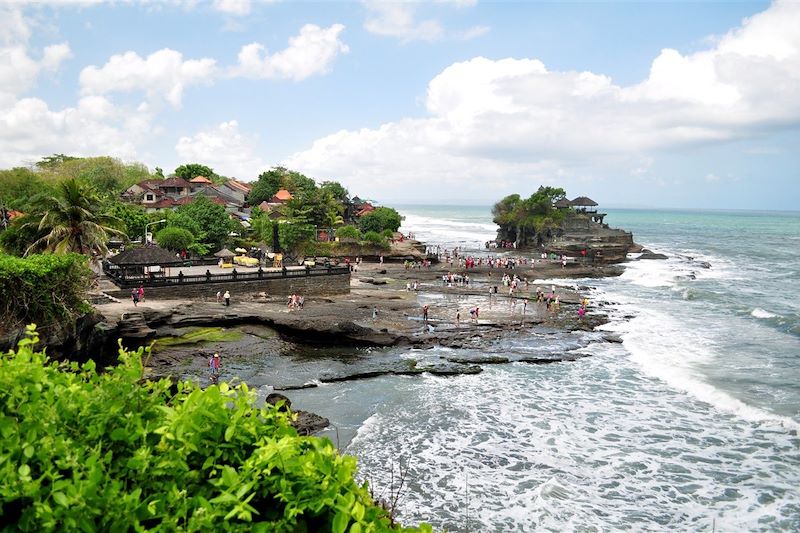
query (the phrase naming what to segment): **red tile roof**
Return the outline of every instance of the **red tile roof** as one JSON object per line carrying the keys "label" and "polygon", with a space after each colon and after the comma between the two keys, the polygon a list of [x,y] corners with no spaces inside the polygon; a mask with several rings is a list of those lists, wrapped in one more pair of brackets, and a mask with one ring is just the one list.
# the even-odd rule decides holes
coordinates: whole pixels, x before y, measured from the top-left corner
{"label": "red tile roof", "polygon": [[213,182],[207,178],[203,176],[198,176],[190,180],[191,183],[200,183],[209,184]]}
{"label": "red tile roof", "polygon": [[289,191],[285,189],[281,189],[271,198],[272,202],[284,202],[293,199],[293,195]]}

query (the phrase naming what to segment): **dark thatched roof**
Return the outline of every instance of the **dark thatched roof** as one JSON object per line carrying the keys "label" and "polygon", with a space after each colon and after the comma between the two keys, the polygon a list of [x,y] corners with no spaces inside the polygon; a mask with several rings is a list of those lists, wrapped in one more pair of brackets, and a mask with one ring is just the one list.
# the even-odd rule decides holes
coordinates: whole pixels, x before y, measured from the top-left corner
{"label": "dark thatched roof", "polygon": [[158,246],[145,246],[143,247],[129,249],[122,252],[109,259],[110,262],[119,266],[137,266],[160,265],[170,265],[182,263],[184,261],[172,253]]}
{"label": "dark thatched roof", "polygon": [[571,206],[572,204],[570,201],[565,198],[563,198],[554,203],[554,207],[559,208],[567,208]]}
{"label": "dark thatched roof", "polygon": [[227,258],[234,257],[237,255],[226,248],[223,248],[223,249],[219,251],[214,254],[215,257],[223,258]]}
{"label": "dark thatched roof", "polygon": [[582,196],[583,197],[578,197],[571,201],[571,206],[587,207],[594,206],[598,206],[598,204],[589,198]]}

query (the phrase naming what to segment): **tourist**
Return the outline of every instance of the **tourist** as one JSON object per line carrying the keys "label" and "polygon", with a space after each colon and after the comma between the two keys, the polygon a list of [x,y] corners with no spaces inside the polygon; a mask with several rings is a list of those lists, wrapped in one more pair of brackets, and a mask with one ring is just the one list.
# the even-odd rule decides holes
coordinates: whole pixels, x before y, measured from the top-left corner
{"label": "tourist", "polygon": [[216,353],[209,359],[208,364],[212,377],[212,381],[216,382],[215,378],[219,375],[221,363],[220,362],[220,357],[218,353]]}
{"label": "tourist", "polygon": [[579,319],[583,319],[585,315],[586,311],[585,307],[582,305],[581,305],[578,310],[578,315]]}
{"label": "tourist", "polygon": [[135,307],[138,306],[139,298],[139,294],[138,289],[134,288],[133,288],[131,292],[131,296],[133,303]]}
{"label": "tourist", "polygon": [[423,307],[423,319],[426,323],[428,321],[429,315],[429,305],[427,304],[426,303]]}
{"label": "tourist", "polygon": [[140,288],[139,286],[138,291],[139,300],[140,302],[144,302],[144,297],[145,291],[143,287],[144,286],[140,284]]}
{"label": "tourist", "polygon": [[382,265],[384,264],[384,256],[381,254],[379,257],[379,264]]}
{"label": "tourist", "polygon": [[460,309],[457,309],[456,314],[455,320],[456,322],[456,327],[460,327],[460,320],[461,318]]}
{"label": "tourist", "polygon": [[372,318],[373,320],[377,319],[378,311],[377,307],[375,305],[373,308],[372,314]]}
{"label": "tourist", "polygon": [[216,299],[217,303],[220,303],[222,299],[222,293],[221,291],[217,291],[216,295]]}
{"label": "tourist", "polygon": [[226,290],[223,296],[223,297],[225,301],[225,306],[230,306],[230,300],[231,296],[229,291],[227,290]]}

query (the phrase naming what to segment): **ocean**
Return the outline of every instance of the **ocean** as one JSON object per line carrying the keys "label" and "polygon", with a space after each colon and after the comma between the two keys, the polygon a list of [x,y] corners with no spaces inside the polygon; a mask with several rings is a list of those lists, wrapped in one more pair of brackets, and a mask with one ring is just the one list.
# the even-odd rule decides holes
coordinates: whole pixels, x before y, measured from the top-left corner
{"label": "ocean", "polygon": [[[607,223],[633,232],[635,241],[669,259],[630,261],[619,278],[562,280],[560,284],[591,287],[590,301],[604,303],[612,321],[602,329],[622,336],[623,344],[603,342],[596,332],[532,332],[487,345],[483,353],[529,353],[575,349],[592,357],[551,365],[508,364],[487,366],[480,375],[452,377],[389,377],[325,385],[292,394],[294,405],[330,417],[344,452],[358,457],[360,473],[379,497],[392,501],[399,521],[406,523],[425,521],[448,531],[676,531],[800,531],[800,213],[642,210],[608,210]],[[403,230],[430,244],[476,251],[496,234],[489,207],[402,206]],[[449,348],[428,350],[432,357]]]}

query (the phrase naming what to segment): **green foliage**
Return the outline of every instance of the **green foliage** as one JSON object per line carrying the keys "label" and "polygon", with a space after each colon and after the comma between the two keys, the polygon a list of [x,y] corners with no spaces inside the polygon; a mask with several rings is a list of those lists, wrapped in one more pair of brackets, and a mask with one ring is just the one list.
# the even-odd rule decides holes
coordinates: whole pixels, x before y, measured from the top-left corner
{"label": "green foliage", "polygon": [[217,250],[223,247],[231,231],[241,231],[241,225],[231,219],[223,206],[217,204],[203,196],[198,196],[193,202],[177,208],[174,213],[168,214],[168,226],[184,228],[193,234],[196,240]]}
{"label": "green foliage", "polygon": [[58,255],[47,254],[43,255],[32,255],[24,259],[0,254],[0,330],[9,330],[33,321],[48,325],[56,321],[69,322],[78,315],[88,310],[84,301],[85,293],[91,278],[86,256],[75,254]]}
{"label": "green foliage", "polygon": [[379,233],[385,230],[390,230],[393,232],[398,230],[402,222],[401,216],[395,209],[386,207],[379,207],[359,218],[359,226],[362,232],[374,231]]}
{"label": "green foliage", "polygon": [[130,239],[134,240],[137,238],[144,238],[145,228],[146,224],[157,219],[147,213],[143,207],[138,205],[115,201],[111,205],[109,213],[120,221],[118,228],[126,234]]}
{"label": "green foliage", "polygon": [[378,232],[374,231],[367,231],[364,235],[364,240],[369,243],[376,244],[386,244],[386,238]]}
{"label": "green foliage", "polygon": [[308,224],[288,222],[286,223],[278,223],[279,239],[281,246],[284,251],[292,250],[300,244],[315,238],[315,228]]}
{"label": "green foliage", "polygon": [[492,210],[494,222],[500,226],[500,238],[518,242],[520,245],[537,244],[544,240],[544,235],[560,226],[565,213],[554,208],[552,204],[566,196],[565,189],[541,186],[529,199],[523,199],[517,194],[509,195],[495,204]]}
{"label": "green foliage", "polygon": [[102,196],[115,197],[130,186],[138,182],[152,177],[146,167],[140,163],[125,164],[118,159],[106,156],[99,157],[79,158],[64,156],[59,156],[51,161],[39,167],[43,175],[50,179],[58,182],[71,179],[80,181],[90,186]]}
{"label": "green foliage", "polygon": [[39,219],[33,214],[29,214],[18,218],[14,219],[6,230],[0,232],[0,246],[5,253],[18,256],[24,256],[29,246],[46,235],[45,231],[39,230],[38,223]]}
{"label": "green foliage", "polygon": [[312,179],[296,171],[288,170],[281,167],[276,167],[283,173],[281,186],[290,192],[293,196],[302,198],[311,195],[317,188],[316,182]]}
{"label": "green foliage", "polygon": [[339,238],[349,238],[359,240],[362,238],[360,230],[356,227],[351,225],[346,225],[336,229],[335,235]]}
{"label": "green foliage", "polygon": [[345,203],[349,201],[349,191],[343,186],[339,183],[335,181],[325,181],[320,185],[320,189],[324,191],[330,192],[337,201],[341,203]]}
{"label": "green foliage", "polygon": [[38,173],[24,167],[17,167],[7,170],[0,170],[0,204],[8,209],[13,209],[25,212],[29,211],[40,195],[53,194],[53,183],[46,180]]}
{"label": "green foliage", "polygon": [[114,227],[122,224],[120,220],[104,212],[104,207],[93,187],[80,182],[76,179],[71,178],[60,182],[55,195],[43,199],[37,207],[38,230],[46,234],[31,244],[26,253],[41,250],[56,253],[74,252],[87,254],[96,253],[103,255],[107,252],[106,243],[111,235],[125,236],[123,232]]}
{"label": "green foliage", "polygon": [[188,249],[194,242],[194,235],[189,231],[183,228],[174,226],[164,228],[155,234],[155,239],[159,246],[168,250],[177,251]]}
{"label": "green foliage", "polygon": [[175,169],[174,173],[175,175],[188,181],[196,177],[201,176],[211,179],[216,175],[211,167],[195,163],[190,163],[181,165]]}
{"label": "green foliage", "polygon": [[[142,531],[148,529],[167,531],[415,531],[393,525],[386,511],[372,502],[366,485],[355,482],[356,459],[339,455],[330,440],[299,436],[289,423],[291,415],[269,405],[254,407],[254,395],[244,384],[234,388],[225,383],[203,390],[185,381],[174,387],[170,381],[144,381],[143,350],[133,353],[120,350],[119,365],[98,374],[94,362],[61,364],[49,361],[43,352],[34,351],[35,329],[31,325],[28,337],[0,360],[0,500],[4,524],[20,531]],[[431,531],[430,526],[422,526],[419,531]]]}
{"label": "green foliage", "polygon": [[269,201],[281,187],[282,179],[282,173],[278,168],[274,168],[267,171],[263,172],[258,176],[257,181],[253,184],[250,192],[247,198],[248,203],[252,206],[257,206],[264,201]]}

